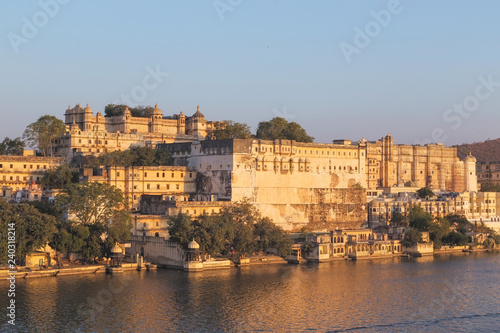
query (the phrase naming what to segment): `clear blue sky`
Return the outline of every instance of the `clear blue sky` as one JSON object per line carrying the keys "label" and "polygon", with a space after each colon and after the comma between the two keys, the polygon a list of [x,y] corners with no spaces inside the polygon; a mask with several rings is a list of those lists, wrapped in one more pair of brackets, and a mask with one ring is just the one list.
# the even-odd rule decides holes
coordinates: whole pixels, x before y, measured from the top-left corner
{"label": "clear blue sky", "polygon": [[[57,8],[49,5],[50,16],[40,3],[53,3],[57,0],[0,2],[1,36],[0,75],[1,138],[20,136],[28,124],[47,113],[61,118],[68,105],[89,103],[95,112],[102,111],[107,104],[122,100],[120,95],[135,92],[135,104],[150,105],[158,104],[166,116],[183,110],[187,114],[194,113],[198,104],[208,120],[228,119],[248,123],[254,131],[258,122],[282,115],[300,124],[320,143],[342,138],[376,140],[388,133],[393,135],[397,143],[414,143],[437,139],[448,145],[499,138],[500,76],[500,1],[419,1],[401,0],[397,7],[392,1],[291,1],[278,0],[154,1],[66,1]],[[156,67],[170,75],[160,78],[161,82],[147,81],[150,91],[144,88],[143,79]],[[453,104],[468,103],[467,110],[452,109]],[[390,13],[390,18],[381,14],[379,24],[372,12]],[[27,28],[31,23],[39,26],[35,33]],[[495,82],[485,85],[478,77]],[[371,35],[363,40],[360,30]],[[346,49],[356,51],[346,58]]]}

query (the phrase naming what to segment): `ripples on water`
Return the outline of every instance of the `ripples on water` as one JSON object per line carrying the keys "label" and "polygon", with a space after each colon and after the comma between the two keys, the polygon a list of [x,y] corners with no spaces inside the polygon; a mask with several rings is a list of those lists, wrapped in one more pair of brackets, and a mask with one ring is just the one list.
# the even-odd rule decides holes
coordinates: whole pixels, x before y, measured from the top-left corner
{"label": "ripples on water", "polygon": [[[171,270],[159,270],[155,272],[128,272],[121,275],[93,275],[25,280],[17,280],[16,304],[17,308],[16,329],[20,332],[118,332],[180,331],[187,332],[284,331],[422,332],[491,332],[500,330],[500,255],[485,253],[438,256],[431,258],[370,260],[362,261],[339,261],[323,264],[258,266],[227,270],[193,273]],[[14,331],[3,321],[1,331]],[[0,283],[0,288],[4,287],[6,295],[6,283]]]}

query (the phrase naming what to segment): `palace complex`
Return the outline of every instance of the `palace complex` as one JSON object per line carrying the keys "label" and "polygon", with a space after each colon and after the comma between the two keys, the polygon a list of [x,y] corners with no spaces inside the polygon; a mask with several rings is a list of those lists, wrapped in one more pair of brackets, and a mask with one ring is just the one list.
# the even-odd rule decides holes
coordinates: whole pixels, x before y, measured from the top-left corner
{"label": "palace complex", "polygon": [[[216,214],[229,203],[246,200],[256,205],[263,215],[270,218],[285,230],[298,231],[305,227],[315,230],[355,229],[368,223],[385,224],[392,212],[403,212],[413,203],[421,204],[429,211],[471,214],[476,218],[497,216],[496,198],[473,193],[477,192],[476,159],[469,155],[462,162],[457,156],[456,148],[435,144],[428,144],[424,146],[395,144],[390,134],[377,141],[334,140],[331,144],[307,143],[285,140],[238,139],[214,140],[211,134],[217,122],[206,120],[199,107],[190,118],[182,113],[166,117],[156,105],[149,118],[133,117],[127,108],[121,116],[103,117],[99,111],[94,117],[90,108],[78,105],[65,111],[66,134],[54,142],[54,154],[61,158],[52,160],[32,157],[0,157],[0,178],[5,198],[13,197],[16,191],[35,186],[39,180],[41,171],[72,160],[75,156],[97,154],[126,149],[133,145],[148,145],[157,149],[170,151],[174,159],[174,166],[126,167],[103,166],[95,170],[82,170],[81,180],[105,182],[118,187],[130,201],[135,212],[164,217],[181,212],[196,216],[203,213]],[[425,186],[437,192],[466,193],[440,202],[425,202],[396,193],[410,192]],[[152,235],[165,232],[165,225],[156,218],[151,226],[143,220],[143,234]]]}
{"label": "palace complex", "polygon": [[68,107],[64,115],[66,132],[62,137],[54,142],[54,156],[64,157],[69,163],[75,155],[89,155],[128,149],[132,145],[142,145],[149,144],[153,146],[158,143],[187,142],[204,139],[214,129],[216,122],[207,121],[198,106],[196,113],[189,117],[181,112],[172,116],[164,116],[162,111],[156,104],[151,117],[133,117],[128,107],[122,115],[105,117],[99,112],[94,116],[92,110],[88,105],[83,109],[78,103],[74,108]]}

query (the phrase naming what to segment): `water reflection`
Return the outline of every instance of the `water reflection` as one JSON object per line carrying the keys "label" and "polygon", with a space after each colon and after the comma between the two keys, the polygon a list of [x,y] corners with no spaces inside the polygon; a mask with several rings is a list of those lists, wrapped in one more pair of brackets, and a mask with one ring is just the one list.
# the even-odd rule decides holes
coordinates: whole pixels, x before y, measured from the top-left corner
{"label": "water reflection", "polygon": [[[17,280],[18,331],[49,331],[53,332],[82,331],[200,331],[300,331],[312,329],[323,331],[355,330],[363,332],[384,331],[444,331],[496,330],[499,317],[500,299],[498,280],[500,276],[500,255],[475,253],[468,255],[452,255],[418,258],[399,258],[384,260],[342,261],[321,264],[262,266],[246,267],[239,269],[193,273],[171,270],[160,270],[156,272],[128,272],[121,275],[93,275],[25,280]],[[10,329],[2,323],[2,331]]]}

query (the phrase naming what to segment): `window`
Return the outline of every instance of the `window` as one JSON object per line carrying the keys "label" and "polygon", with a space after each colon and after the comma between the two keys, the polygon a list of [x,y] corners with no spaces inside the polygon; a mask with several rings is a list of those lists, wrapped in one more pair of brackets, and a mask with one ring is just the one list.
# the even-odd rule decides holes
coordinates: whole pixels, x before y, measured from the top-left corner
{"label": "window", "polygon": [[3,168],[3,166],[4,165],[0,164],[0,168]]}
{"label": "window", "polygon": [[150,184],[147,184],[147,189],[150,189]]}
{"label": "window", "polygon": [[144,177],[147,177],[147,172],[145,172],[144,175]]}
{"label": "window", "polygon": [[157,189],[159,190],[160,189],[160,185],[158,183],[157,185]]}
{"label": "window", "polygon": [[181,178],[185,176],[183,175],[185,174],[181,173]]}
{"label": "window", "polygon": [[172,171],[171,177],[174,178],[174,173]]}
{"label": "window", "polygon": [[23,168],[26,169],[27,167],[27,165],[24,165]]}
{"label": "window", "polygon": [[33,165],[30,165],[30,169],[33,169]]}
{"label": "window", "polygon": [[46,165],[43,165],[43,169],[46,169]]}
{"label": "window", "polygon": [[163,179],[165,177],[165,173],[163,171],[162,175]]}
{"label": "window", "polygon": [[179,184],[176,184],[176,188],[178,191],[180,187]]}
{"label": "window", "polygon": [[170,185],[168,183],[166,186],[167,190],[170,189]]}
{"label": "window", "polygon": [[159,174],[160,173],[157,173],[157,177],[160,177]]}
{"label": "window", "polygon": [[116,174],[118,178],[120,176],[120,172],[118,172]]}
{"label": "window", "polygon": [[[192,173],[190,173],[189,176],[189,178],[192,178]],[[498,178],[498,173],[497,176]],[[0,167],[1,167],[1,166],[0,165]]]}

